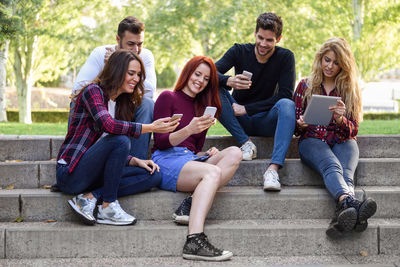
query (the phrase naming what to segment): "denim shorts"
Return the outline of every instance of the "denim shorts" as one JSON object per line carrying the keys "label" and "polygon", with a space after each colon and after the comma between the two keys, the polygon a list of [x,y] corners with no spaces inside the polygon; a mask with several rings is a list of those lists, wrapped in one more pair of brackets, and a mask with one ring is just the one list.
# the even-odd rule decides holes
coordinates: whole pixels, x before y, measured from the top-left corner
{"label": "denim shorts", "polygon": [[157,150],[152,154],[152,159],[155,163],[159,165],[162,178],[160,186],[161,189],[176,192],[176,184],[181,170],[186,163],[190,161],[198,159],[199,157],[191,151],[185,147],[175,147],[164,150]]}

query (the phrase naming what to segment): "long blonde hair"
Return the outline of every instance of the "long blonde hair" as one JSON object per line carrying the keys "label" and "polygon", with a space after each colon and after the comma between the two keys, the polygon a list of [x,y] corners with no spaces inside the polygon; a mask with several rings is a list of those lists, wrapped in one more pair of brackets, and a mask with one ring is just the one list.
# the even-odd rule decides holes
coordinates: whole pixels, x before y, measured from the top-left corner
{"label": "long blonde hair", "polygon": [[361,92],[358,81],[358,73],[355,59],[349,45],[345,39],[334,37],[329,39],[324,43],[316,54],[312,68],[312,72],[308,78],[307,85],[311,90],[306,90],[303,102],[303,106],[305,100],[309,103],[312,94],[321,94],[321,87],[324,77],[321,62],[323,57],[327,52],[332,51],[335,53],[340,70],[335,79],[335,83],[338,94],[342,99],[346,107],[346,116],[354,119],[360,122],[362,121],[362,107]]}

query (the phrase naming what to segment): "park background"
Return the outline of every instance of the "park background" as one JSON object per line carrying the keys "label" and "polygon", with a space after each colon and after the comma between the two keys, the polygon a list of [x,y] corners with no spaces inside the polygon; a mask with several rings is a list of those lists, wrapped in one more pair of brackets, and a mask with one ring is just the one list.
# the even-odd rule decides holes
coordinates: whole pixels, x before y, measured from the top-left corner
{"label": "park background", "polygon": [[[282,0],[278,1],[254,0],[111,0],[107,1],[89,0],[85,1],[63,0],[2,0],[0,4],[0,115],[0,134],[29,134],[64,135],[66,131],[67,112],[69,105],[69,94],[75,77],[92,50],[97,46],[116,43],[115,38],[118,23],[125,17],[130,15],[140,18],[146,25],[144,46],[153,52],[155,59],[158,92],[173,86],[179,72],[187,60],[196,55],[206,55],[217,61],[235,42],[254,42],[255,20],[260,13],[271,11],[281,16],[284,22],[283,37],[279,45],[291,50],[295,53],[297,80],[309,74],[315,53],[322,43],[332,36],[344,37],[350,44],[358,64],[363,91],[365,120],[360,127],[360,134],[396,134],[400,132],[398,101],[400,95],[400,0],[347,0],[335,1],[313,0]],[[217,125],[210,130],[208,134],[228,134],[221,125]],[[7,120],[20,122],[3,122]]]}

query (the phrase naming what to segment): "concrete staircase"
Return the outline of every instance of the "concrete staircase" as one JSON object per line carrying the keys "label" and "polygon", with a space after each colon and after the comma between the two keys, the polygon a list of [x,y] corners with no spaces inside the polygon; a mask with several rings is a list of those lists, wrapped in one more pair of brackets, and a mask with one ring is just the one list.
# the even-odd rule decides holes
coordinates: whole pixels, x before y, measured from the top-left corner
{"label": "concrete staircase", "polygon": [[[361,158],[355,177],[357,195],[361,197],[363,189],[379,203],[377,213],[369,222],[369,227],[364,233],[352,233],[341,240],[329,240],[325,232],[334,210],[334,204],[323,185],[322,178],[299,161],[297,150],[297,140],[293,139],[285,164],[280,173],[283,188],[281,192],[266,193],[262,191],[262,176],[272,149],[272,138],[254,138],[259,152],[259,158],[250,162],[243,162],[229,185],[219,190],[206,224],[206,232],[215,245],[232,251],[244,264],[250,257],[329,257],[342,256],[357,257],[361,254],[376,258],[400,256],[400,136],[360,136],[358,140]],[[67,203],[71,196],[51,192],[43,187],[55,183],[55,159],[64,137],[38,136],[0,136],[0,188],[0,238],[0,259],[77,258],[114,258],[159,257],[180,258],[188,227],[175,225],[171,219],[172,213],[187,194],[157,190],[119,199],[123,208],[139,219],[137,225],[122,227],[97,225],[91,227],[79,223]],[[208,137],[204,148],[215,146],[221,149],[236,144],[232,137]],[[14,222],[17,217],[24,220],[20,223]]]}

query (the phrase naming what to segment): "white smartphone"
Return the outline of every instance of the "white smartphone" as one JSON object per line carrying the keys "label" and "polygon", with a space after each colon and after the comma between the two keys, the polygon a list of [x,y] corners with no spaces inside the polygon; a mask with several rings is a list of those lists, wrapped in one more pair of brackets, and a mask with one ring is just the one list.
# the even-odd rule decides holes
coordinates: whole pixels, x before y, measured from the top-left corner
{"label": "white smartphone", "polygon": [[183,114],[173,114],[170,120],[171,121],[173,121],[179,118],[182,118]]}
{"label": "white smartphone", "polygon": [[242,74],[242,75],[246,76],[250,81],[251,79],[253,74],[252,73],[245,70],[244,70]]}
{"label": "white smartphone", "polygon": [[212,116],[210,117],[214,117],[216,113],[217,109],[216,107],[208,106],[207,106],[205,110],[203,115],[208,115],[208,114]]}

